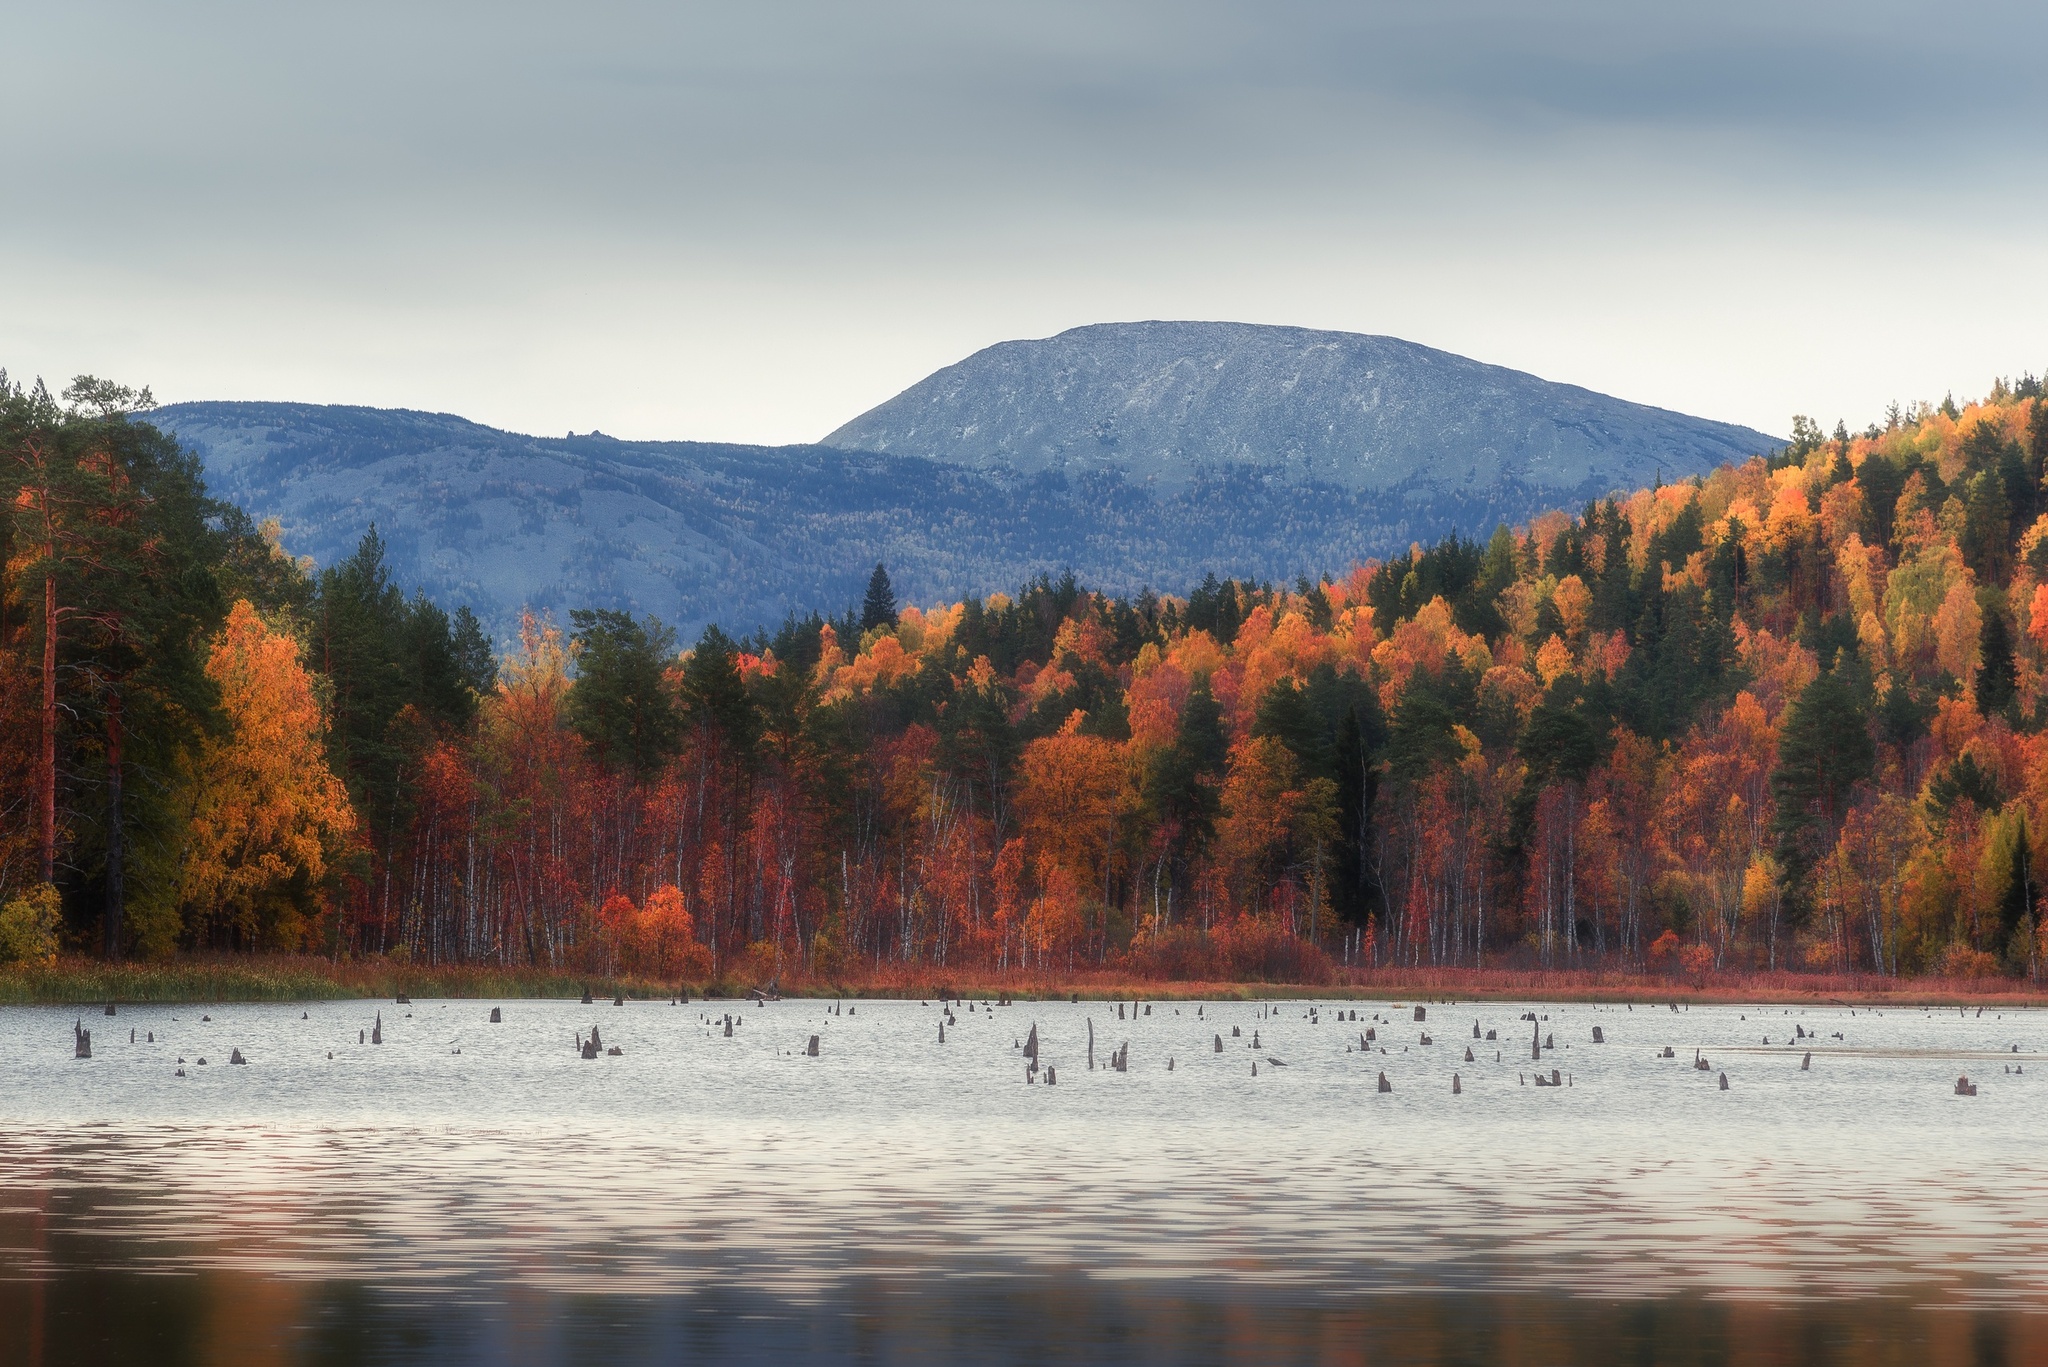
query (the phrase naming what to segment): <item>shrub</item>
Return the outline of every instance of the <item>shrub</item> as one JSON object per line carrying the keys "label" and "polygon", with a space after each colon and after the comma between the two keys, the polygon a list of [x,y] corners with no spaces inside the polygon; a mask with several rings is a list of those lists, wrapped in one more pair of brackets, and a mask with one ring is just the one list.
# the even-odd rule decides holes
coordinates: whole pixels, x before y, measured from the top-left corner
{"label": "shrub", "polygon": [[1992,955],[1959,942],[1947,946],[1937,962],[1936,970],[1941,976],[1960,979],[1978,979],[1998,976],[2001,970],[1998,960]]}
{"label": "shrub", "polygon": [[61,925],[61,906],[58,891],[50,884],[40,884],[0,906],[0,965],[13,964],[48,966],[54,962],[58,948],[58,935]]}
{"label": "shrub", "polygon": [[1294,983],[1316,983],[1329,981],[1334,975],[1329,958],[1320,948],[1289,933],[1274,920],[1243,915],[1220,924],[1212,934],[1218,950],[1234,976],[1240,979]]}
{"label": "shrub", "polygon": [[1210,939],[1197,928],[1181,924],[1159,932],[1142,932],[1133,942],[1125,959],[1130,972],[1149,979],[1175,981],[1197,981],[1213,978],[1216,972],[1215,957]]}

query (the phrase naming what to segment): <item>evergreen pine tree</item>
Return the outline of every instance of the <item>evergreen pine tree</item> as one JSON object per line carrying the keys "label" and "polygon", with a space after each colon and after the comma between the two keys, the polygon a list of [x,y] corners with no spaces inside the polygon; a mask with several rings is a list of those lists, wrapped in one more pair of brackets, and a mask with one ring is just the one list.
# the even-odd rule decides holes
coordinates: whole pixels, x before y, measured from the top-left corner
{"label": "evergreen pine tree", "polygon": [[894,627],[899,619],[896,599],[884,564],[878,562],[870,579],[863,602],[860,622],[863,632],[885,626]]}
{"label": "evergreen pine tree", "polygon": [[1979,712],[1987,716],[2002,713],[2012,702],[2017,692],[2017,677],[2010,633],[2002,614],[1994,610],[1985,612],[1980,635],[1980,665],[1975,678],[1975,698]]}

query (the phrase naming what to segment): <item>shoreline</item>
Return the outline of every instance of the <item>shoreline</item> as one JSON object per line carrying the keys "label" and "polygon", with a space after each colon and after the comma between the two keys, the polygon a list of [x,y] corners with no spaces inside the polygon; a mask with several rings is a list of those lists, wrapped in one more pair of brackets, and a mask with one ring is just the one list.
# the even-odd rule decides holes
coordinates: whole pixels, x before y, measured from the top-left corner
{"label": "shoreline", "polygon": [[[2020,979],[1887,979],[1870,976],[1793,973],[1709,975],[1697,981],[1605,970],[1403,968],[1348,969],[1320,983],[1151,980],[1102,970],[1056,975],[975,971],[953,974],[933,965],[886,966],[856,977],[783,982],[779,994],[786,999],[931,999],[945,997],[1028,1000],[1394,1000],[1439,1003],[1497,1000],[1664,1005],[1760,1003],[1863,1006],[2048,1006],[2048,985]],[[398,996],[449,999],[597,999],[666,1000],[682,991],[699,1000],[741,1000],[760,983],[735,977],[684,983],[560,970],[418,965],[391,959],[334,960],[302,955],[190,957],[159,963],[108,964],[94,959],[63,958],[52,967],[0,969],[0,1005],[85,1006],[386,999]]]}

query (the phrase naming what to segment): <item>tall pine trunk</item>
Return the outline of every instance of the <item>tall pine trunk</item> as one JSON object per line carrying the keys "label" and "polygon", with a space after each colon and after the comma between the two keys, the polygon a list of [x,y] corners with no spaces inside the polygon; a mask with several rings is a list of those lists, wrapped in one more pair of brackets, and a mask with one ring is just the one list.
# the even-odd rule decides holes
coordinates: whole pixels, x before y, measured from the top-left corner
{"label": "tall pine trunk", "polygon": [[56,689],[57,626],[58,618],[55,577],[46,567],[44,597],[45,612],[42,671],[42,735],[37,777],[38,789],[38,819],[42,882],[54,883],[54,858],[56,839],[56,732],[57,722]]}
{"label": "tall pine trunk", "polygon": [[107,701],[106,728],[108,786],[104,942],[104,953],[109,960],[117,962],[123,958],[122,944],[125,903],[124,868],[123,755],[124,737],[120,693],[110,688]]}

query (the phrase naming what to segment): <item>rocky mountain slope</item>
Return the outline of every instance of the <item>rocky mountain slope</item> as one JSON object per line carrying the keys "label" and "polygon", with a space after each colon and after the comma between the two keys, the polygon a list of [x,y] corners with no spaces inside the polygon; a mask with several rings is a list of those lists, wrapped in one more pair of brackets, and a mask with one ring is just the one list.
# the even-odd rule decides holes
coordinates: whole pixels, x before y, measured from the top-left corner
{"label": "rocky mountain slope", "polygon": [[1183,488],[1206,469],[1239,464],[1298,483],[1323,483],[1354,491],[1413,490],[1434,496],[1513,482],[1563,502],[1695,473],[1779,444],[1761,432],[1636,404],[1388,337],[1231,323],[1140,322],[1079,327],[1047,339],[1003,342],[947,367],[827,436],[828,445],[1030,472],[1114,469],[1151,488]]}

